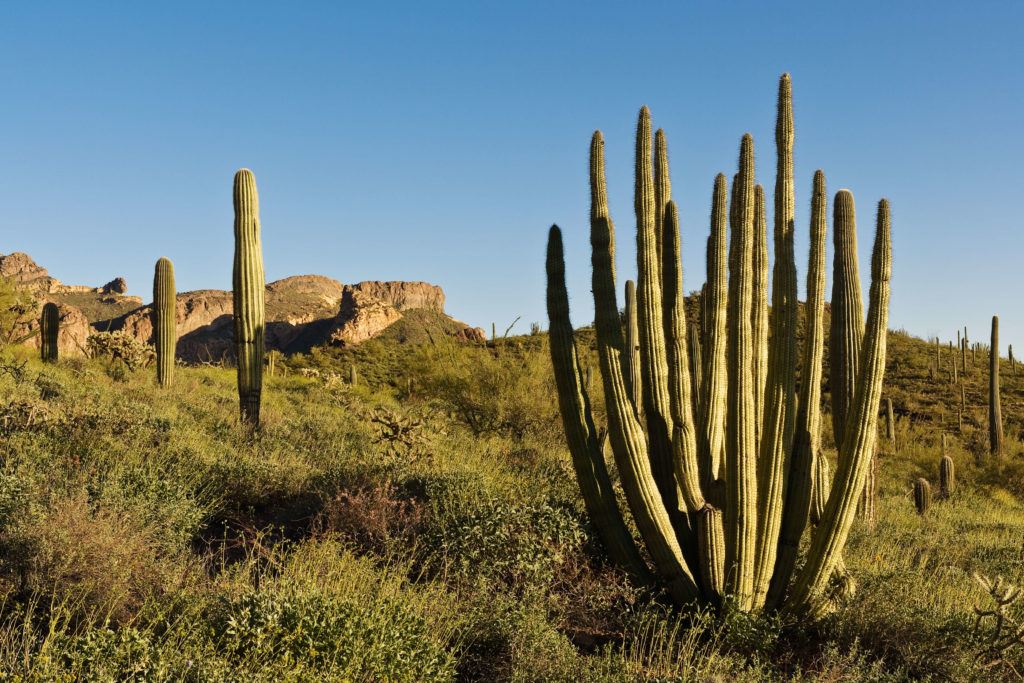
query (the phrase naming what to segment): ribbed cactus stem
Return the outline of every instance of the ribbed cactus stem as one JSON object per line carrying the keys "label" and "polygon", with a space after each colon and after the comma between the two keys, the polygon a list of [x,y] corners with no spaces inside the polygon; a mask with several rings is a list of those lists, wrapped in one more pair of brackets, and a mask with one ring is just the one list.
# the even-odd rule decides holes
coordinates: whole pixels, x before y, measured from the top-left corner
{"label": "ribbed cactus stem", "polygon": [[939,474],[940,472],[940,494],[943,499],[947,499],[955,493],[956,486],[955,469],[955,464],[952,458],[948,454],[944,454],[940,461]]}
{"label": "ribbed cactus stem", "polygon": [[625,348],[623,356],[623,367],[628,393],[634,405],[635,411],[638,417],[642,416],[642,384],[639,351],[639,332],[637,318],[637,312],[635,284],[633,280],[627,280],[625,284]]}
{"label": "ribbed cactus stem", "polygon": [[895,445],[896,438],[895,433],[895,421],[892,400],[888,396],[885,400],[886,412],[886,437],[890,444]]}
{"label": "ribbed cactus stem", "polygon": [[999,321],[998,316],[993,316],[991,328],[991,344],[989,374],[989,421],[990,453],[997,457],[1002,454],[1004,438],[1001,411],[999,365]]}
{"label": "ribbed cactus stem", "polygon": [[169,259],[163,257],[156,261],[153,290],[153,306],[152,311],[157,363],[157,381],[160,386],[165,387],[172,385],[175,361],[177,337],[176,330],[176,293],[173,264]]}
{"label": "ribbed cactus stem", "polygon": [[849,405],[853,399],[864,332],[864,323],[858,265],[855,208],[854,196],[847,190],[841,190],[835,195],[833,211],[834,239],[833,283],[831,308],[830,351],[830,380],[833,430],[836,445],[843,443]]}
{"label": "ribbed cactus stem", "polygon": [[674,427],[672,442],[676,481],[681,490],[684,502],[688,511],[695,514],[706,505],[701,489],[697,458],[697,438],[692,409],[692,397],[685,303],[682,290],[682,275],[678,215],[675,203],[669,200],[665,213],[665,222],[662,233],[664,240],[662,251],[664,257],[662,271],[665,310],[667,315],[666,335],[671,421]]}
{"label": "ribbed cactus stem", "polygon": [[703,509],[698,515],[698,551],[701,568],[700,574],[703,590],[711,603],[717,605],[721,603],[724,587],[724,577],[725,545],[722,514],[718,509],[709,506]]}
{"label": "ribbed cactus stem", "polygon": [[[699,327],[696,323],[690,323],[687,335],[689,358],[689,365],[691,393],[691,406],[694,419],[699,421],[701,413],[700,396],[700,389],[702,385],[703,363],[702,357],[703,353],[701,342],[701,335]],[[702,437],[700,435],[702,430],[698,426],[698,457],[701,452],[699,444]],[[698,467],[702,466],[698,460]]]}
{"label": "ribbed cactus stem", "polygon": [[797,410],[792,455],[777,557],[768,596],[768,605],[781,606],[794,569],[800,540],[812,511],[812,495],[816,488],[815,478],[825,479],[824,493],[815,502],[813,520],[816,524],[824,505],[830,480],[827,461],[820,452],[822,362],[824,353],[824,319],[826,258],[827,206],[826,181],[823,171],[817,170],[813,178],[810,227],[810,245],[807,281],[806,324],[802,365],[803,376]]}
{"label": "ribbed cactus stem", "polygon": [[755,585],[755,606],[764,605],[775,565],[789,477],[796,415],[795,369],[797,365],[797,281],[794,251],[794,215],[795,207],[792,157],[794,136],[790,77],[785,73],[780,80],[777,107],[776,144],[778,162],[775,191],[774,236],[774,257],[771,326],[771,339],[768,355],[768,366],[763,403],[764,407],[758,467],[758,544]]}
{"label": "ribbed cactus stem", "polygon": [[734,194],[736,198],[731,235],[728,307],[728,375],[726,445],[726,497],[725,520],[726,554],[726,592],[734,598],[740,610],[749,610],[753,605],[754,577],[757,534],[757,462],[754,395],[756,386],[752,361],[754,339],[752,327],[754,224],[754,159],[753,138],[747,133],[741,141],[738,178]]}
{"label": "ribbed cactus stem", "polygon": [[755,447],[759,448],[763,437],[762,430],[764,425],[765,395],[768,370],[768,340],[769,336],[768,309],[768,268],[767,223],[764,190],[758,183],[754,189],[754,229],[752,307],[752,358],[754,382],[754,403]]}
{"label": "ribbed cactus stem", "polygon": [[264,360],[265,312],[265,281],[261,241],[258,196],[254,175],[247,169],[240,169],[234,177],[235,247],[233,277],[234,333],[237,361],[237,380],[242,420],[253,427],[259,425]]}
{"label": "ribbed cactus stem", "polygon": [[643,583],[651,582],[652,576],[641,558],[617,505],[614,490],[605,463],[587,392],[584,386],[572,326],[570,321],[561,232],[557,226],[552,226],[549,233],[546,263],[550,350],[560,409],[568,445],[577,479],[588,515],[611,560]]}
{"label": "ribbed cactus stem", "polygon": [[718,479],[723,471],[727,382],[726,354],[727,342],[727,302],[728,298],[727,241],[729,205],[727,180],[723,173],[715,177],[711,211],[711,226],[707,251],[707,284],[705,305],[706,319],[706,338],[703,347],[704,368],[701,387],[701,421],[705,437],[702,442],[701,467],[705,477],[703,484],[710,491],[711,482]]}
{"label": "ribbed cactus stem", "polygon": [[958,366],[956,360],[956,354],[953,349],[952,345],[952,341],[950,339],[950,354],[952,369],[952,381],[955,386],[959,381],[959,373]]}
{"label": "ribbed cactus stem", "polygon": [[[638,267],[637,300],[641,371],[643,390],[643,410],[646,420],[648,444],[654,477],[676,528],[681,529],[683,525],[676,517],[679,509],[678,490],[673,474],[674,470],[667,357],[664,324],[660,253],[658,243],[662,228],[657,225],[657,202],[665,188],[655,183],[651,145],[652,139],[650,112],[647,107],[642,107],[638,117],[635,153],[635,185],[634,202],[637,224],[637,253]],[[660,173],[667,176],[667,169],[661,169]]]}
{"label": "ribbed cactus stem", "polygon": [[614,228],[608,209],[602,134],[596,131],[592,139],[590,161],[591,205],[592,287],[595,305],[595,326],[608,421],[609,439],[628,503],[638,530],[650,554],[657,573],[665,583],[671,595],[680,604],[700,599],[700,592],[694,576],[684,558],[666,508],[653,475],[643,428],[637,419],[625,386],[621,365],[623,346],[621,323],[617,304],[613,250]]}
{"label": "ribbed cactus stem", "polygon": [[822,600],[829,579],[837,567],[856,514],[856,506],[869,470],[877,436],[877,421],[885,366],[888,312],[892,261],[890,213],[887,199],[879,202],[872,259],[869,307],[860,364],[843,440],[839,448],[838,467],[823,517],[813,537],[804,567],[794,584],[792,605],[797,609],[808,609],[813,614],[819,614],[829,606]]}
{"label": "ribbed cactus stem", "polygon": [[929,510],[931,502],[931,488],[929,482],[923,478],[919,478],[915,481],[914,488],[914,500],[916,509],[919,515],[925,515]]}
{"label": "ribbed cactus stem", "polygon": [[58,341],[60,325],[60,310],[54,302],[47,302],[42,309],[40,320],[40,339],[41,359],[45,362],[56,362],[58,358]]}
{"label": "ribbed cactus stem", "polygon": [[831,466],[827,458],[820,452],[815,455],[814,470],[814,477],[811,504],[809,515],[809,519],[812,525],[817,526],[823,517],[828,498],[832,485]]}
{"label": "ribbed cactus stem", "polygon": [[[655,227],[655,245],[659,264],[664,263],[663,249],[665,242],[663,234],[667,208],[667,204],[671,199],[671,186],[667,142],[664,130],[660,128],[655,132],[654,151]],[[659,272],[659,280],[664,278]]]}

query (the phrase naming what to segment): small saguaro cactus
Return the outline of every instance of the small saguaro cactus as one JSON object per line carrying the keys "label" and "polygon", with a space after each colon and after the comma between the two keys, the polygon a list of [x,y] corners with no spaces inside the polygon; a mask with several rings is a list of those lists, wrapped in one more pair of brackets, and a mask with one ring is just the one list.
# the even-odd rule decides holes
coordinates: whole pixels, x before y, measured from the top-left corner
{"label": "small saguaro cactus", "polygon": [[58,340],[60,324],[60,313],[56,303],[48,302],[43,307],[40,320],[41,358],[44,362],[56,362],[58,358]]}
{"label": "small saguaro cactus", "polygon": [[233,306],[234,336],[237,360],[237,380],[242,420],[251,426],[259,426],[265,346],[265,281],[261,242],[258,195],[254,175],[249,169],[241,169],[235,175],[233,193],[235,217],[234,223],[235,245],[233,276]]}
{"label": "small saguaro cactus", "polygon": [[[797,333],[797,283],[794,247],[793,118],[789,75],[780,80],[775,137],[777,157],[774,202],[774,259],[765,258],[768,238],[763,193],[756,190],[753,138],[743,135],[730,207],[726,175],[716,177],[707,257],[709,278],[702,303],[701,360],[692,364],[683,294],[678,211],[671,197],[664,133],[652,134],[650,111],[642,107],[637,125],[634,206],[637,219],[637,321],[644,420],[638,419],[624,372],[625,350],[615,274],[615,233],[608,205],[602,133],[594,132],[590,148],[592,280],[595,331],[611,449],[627,503],[659,583],[678,604],[719,604],[722,597],[741,611],[780,608],[818,618],[835,607],[834,577],[846,575],[842,554],[876,445],[885,356],[891,262],[891,231],[888,201],[879,201],[866,325],[862,309],[850,312],[840,329],[861,329],[861,338],[849,350],[858,362],[847,379],[845,434],[840,437],[835,477],[817,476],[822,507],[799,571],[796,561],[812,505],[812,482],[819,462],[820,388],[823,361],[826,210],[824,174],[816,173],[812,203],[807,318],[801,367]],[[603,462],[592,446],[593,418],[574,344],[565,288],[561,231],[553,225],[548,239],[547,268],[552,361],[566,436],[588,514],[613,559],[636,576],[646,574],[635,550],[629,552],[615,500],[594,483]],[[837,264],[856,263],[847,252],[855,243],[851,219],[838,246]],[[851,296],[856,285],[850,276],[843,278]],[[701,385],[694,411],[691,386]],[[803,378],[798,402],[795,376]],[[771,287],[765,270],[771,263]]]}
{"label": "small saguaro cactus", "polygon": [[915,506],[919,515],[925,515],[929,510],[931,502],[931,488],[929,482],[924,478],[919,478],[915,481],[914,488],[914,498]]}
{"label": "small saguaro cactus", "polygon": [[989,375],[989,418],[990,452],[995,457],[1002,455],[1003,445],[1003,430],[1001,412],[998,340],[998,327],[999,321],[998,316],[992,316],[991,345]]}
{"label": "small saguaro cactus", "polygon": [[152,316],[157,360],[157,381],[160,386],[166,387],[172,384],[177,342],[176,327],[176,293],[173,264],[168,258],[160,257],[155,266]]}
{"label": "small saguaro cactus", "polygon": [[1010,363],[1012,375],[1016,378],[1016,361],[1013,353],[1013,349],[1012,344],[1008,346],[1008,359]]}
{"label": "small saguaro cactus", "polygon": [[895,445],[896,438],[895,433],[895,420],[892,401],[890,397],[885,399],[886,407],[886,437],[890,444]]}
{"label": "small saguaro cactus", "polygon": [[949,498],[955,491],[956,486],[955,471],[955,464],[952,458],[948,454],[944,454],[940,461],[939,473],[940,475],[940,496],[944,499]]}
{"label": "small saguaro cactus", "polygon": [[358,372],[357,367],[354,363],[350,365],[349,380],[349,384],[355,387],[358,383]]}

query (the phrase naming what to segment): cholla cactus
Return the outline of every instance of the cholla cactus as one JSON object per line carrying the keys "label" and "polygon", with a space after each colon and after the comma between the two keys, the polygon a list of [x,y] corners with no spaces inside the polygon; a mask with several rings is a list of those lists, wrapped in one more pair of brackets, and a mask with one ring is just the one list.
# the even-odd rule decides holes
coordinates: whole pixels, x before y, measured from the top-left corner
{"label": "cholla cactus", "polygon": [[[650,113],[643,107],[637,127],[635,203],[637,218],[637,318],[644,424],[638,420],[624,372],[625,347],[616,294],[613,223],[608,209],[602,134],[595,132],[591,145],[591,233],[595,327],[611,447],[631,513],[651,559],[659,582],[678,603],[717,603],[720,595],[743,611],[782,606],[819,617],[831,607],[832,576],[846,576],[841,555],[874,452],[885,356],[891,252],[888,202],[879,202],[868,313],[849,386],[846,428],[840,440],[838,467],[802,568],[793,581],[796,552],[810,512],[820,413],[818,397],[823,344],[825,206],[824,175],[816,174],[812,217],[807,338],[804,345],[800,412],[797,399],[796,272],[794,253],[793,127],[789,75],[780,81],[776,135],[778,159],[775,188],[774,261],[767,347],[760,346],[759,316],[768,282],[760,277],[759,226],[763,214],[755,187],[753,139],[743,136],[732,204],[727,211],[725,176],[716,177],[708,255],[709,281],[705,291],[701,374],[696,411],[691,398],[693,375],[682,292],[678,214],[671,199],[665,138],[659,133],[653,152]],[[614,499],[602,494],[600,468],[591,441],[593,419],[573,343],[565,285],[561,233],[554,225],[549,234],[547,262],[551,352],[567,439],[589,515],[612,556],[636,575],[644,575],[621,530],[621,516],[612,511]],[[727,297],[724,291],[725,217],[732,223]],[[849,263],[853,239],[840,243],[840,261]],[[762,391],[759,359],[763,357],[765,371]],[[852,238],[852,222],[843,233]]]}
{"label": "cholla cactus", "polygon": [[914,488],[914,498],[915,506],[919,515],[925,515],[929,510],[931,502],[931,488],[929,482],[923,478],[919,478],[915,481]]}

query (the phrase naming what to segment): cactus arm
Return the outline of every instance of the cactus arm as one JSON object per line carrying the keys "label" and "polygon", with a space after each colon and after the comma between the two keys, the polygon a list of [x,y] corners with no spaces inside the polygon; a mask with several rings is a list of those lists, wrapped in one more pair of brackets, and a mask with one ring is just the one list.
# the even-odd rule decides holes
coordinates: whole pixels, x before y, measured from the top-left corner
{"label": "cactus arm", "polygon": [[709,492],[711,482],[718,479],[722,466],[725,431],[726,394],[727,390],[726,357],[727,330],[726,326],[728,289],[727,272],[728,188],[726,176],[720,173],[715,177],[711,214],[711,231],[708,239],[707,260],[707,279],[705,309],[707,314],[706,329],[706,338],[703,350],[704,369],[702,377],[700,406],[704,437],[701,456],[702,483]]}
{"label": "cactus arm", "polygon": [[634,405],[634,409],[639,419],[642,415],[642,384],[640,367],[636,295],[635,284],[633,280],[627,280],[625,284],[625,314],[626,318],[625,333],[625,351],[623,357],[623,363],[628,392]]}
{"label": "cactus arm", "polygon": [[[665,244],[663,233],[667,208],[667,204],[671,199],[671,185],[668,159],[667,140],[663,129],[659,128],[655,133],[654,140],[654,193],[655,246],[659,268],[664,262],[663,248]],[[663,276],[660,270],[658,276],[658,283],[662,282]]]}
{"label": "cactus arm", "polygon": [[848,415],[848,407],[853,399],[855,382],[858,372],[860,351],[864,334],[864,323],[858,265],[855,208],[854,196],[847,190],[839,190],[834,199],[834,250],[830,340],[830,385],[833,429],[836,444],[842,444],[845,438],[844,431]]}
{"label": "cactus arm", "polygon": [[698,536],[698,551],[701,568],[700,574],[703,588],[708,599],[713,605],[720,605],[724,589],[724,566],[725,546],[722,516],[721,511],[708,505],[698,514],[697,532]]}
{"label": "cactus arm", "polygon": [[775,567],[782,524],[784,505],[788,491],[796,415],[795,369],[797,365],[797,278],[794,251],[794,209],[793,152],[794,132],[790,76],[784,73],[779,82],[776,131],[777,167],[774,198],[774,257],[771,322],[771,340],[768,358],[768,370],[764,400],[764,417],[759,462],[758,558],[756,568],[755,605],[763,606]]}
{"label": "cactus arm", "polygon": [[241,416],[244,422],[254,426],[259,424],[264,357],[265,313],[265,281],[261,243],[258,196],[254,175],[247,169],[241,169],[236,173],[234,181],[235,239],[235,250],[233,276],[234,334],[237,359],[237,374]]}
{"label": "cactus arm", "polygon": [[769,335],[768,312],[768,259],[766,214],[764,188],[758,183],[754,189],[754,230],[752,304],[752,333],[753,337],[752,358],[754,383],[755,445],[759,450],[763,435],[767,377],[768,371],[768,339]]}
{"label": "cactus arm", "polygon": [[697,438],[691,406],[692,395],[690,378],[685,304],[682,292],[682,275],[678,215],[675,203],[669,200],[665,214],[663,254],[664,258],[663,277],[666,310],[668,314],[667,345],[671,421],[674,426],[673,439],[675,476],[680,488],[688,512],[696,512],[704,507],[705,501],[701,491],[697,457]]}
{"label": "cactus arm", "polygon": [[726,558],[726,592],[735,600],[740,610],[747,611],[752,607],[757,525],[757,499],[754,394],[755,383],[751,361],[753,340],[751,323],[753,255],[754,154],[752,137],[748,133],[742,137],[738,179],[735,185],[735,206],[731,240],[728,306],[728,374],[726,444],[726,497],[725,520]]}
{"label": "cactus arm", "polygon": [[872,259],[872,278],[865,338],[861,356],[862,362],[840,452],[838,467],[823,517],[814,535],[806,563],[794,586],[792,603],[795,609],[806,609],[818,614],[826,606],[821,599],[829,578],[837,567],[856,513],[856,507],[868,473],[877,435],[877,421],[885,366],[888,311],[892,260],[889,206],[886,199],[879,201],[876,233]]}
{"label": "cactus arm", "polygon": [[769,589],[768,604],[777,608],[784,598],[794,569],[800,540],[809,518],[816,469],[827,468],[827,462],[820,452],[821,388],[824,341],[824,302],[826,261],[827,203],[825,175],[819,170],[814,175],[811,207],[809,260],[807,280],[806,327],[804,342],[800,395],[798,404],[792,456],[775,568]]}
{"label": "cactus arm", "polygon": [[586,389],[583,384],[569,311],[561,233],[557,226],[552,226],[549,233],[546,263],[550,350],[561,415],[572,462],[588,515],[613,563],[625,570],[642,584],[650,584],[653,577],[640,555],[619,510],[599,442]]}
{"label": "cactus arm", "polygon": [[[648,450],[654,476],[675,528],[683,535],[688,523],[679,513],[681,507],[678,488],[674,478],[671,411],[668,383],[668,373],[659,254],[657,243],[660,229],[656,224],[658,194],[655,181],[652,160],[650,111],[643,106],[638,117],[636,137],[635,198],[635,210],[637,222],[637,253],[638,265],[637,302],[643,399],[648,441]],[[662,169],[659,175],[667,175],[667,169]]]}
{"label": "cactus arm", "polygon": [[693,574],[684,559],[665,505],[653,475],[643,431],[632,409],[621,371],[621,357],[623,350],[622,332],[616,300],[614,264],[612,250],[614,242],[614,228],[608,211],[604,165],[603,138],[599,132],[595,132],[591,146],[591,236],[593,273],[592,284],[595,306],[595,324],[608,421],[609,436],[622,483],[634,520],[654,563],[657,574],[664,580],[674,600],[680,604],[700,600],[700,593]]}
{"label": "cactus arm", "polygon": [[157,361],[157,381],[162,388],[172,385],[176,351],[176,294],[173,264],[169,259],[162,257],[156,262],[154,279],[153,307],[152,312]]}
{"label": "cactus arm", "polygon": [[[689,368],[691,380],[691,401],[692,415],[698,420],[701,413],[700,402],[700,390],[703,370],[701,337],[699,326],[695,323],[689,323],[687,338],[689,357]],[[698,444],[700,440],[698,428]],[[701,449],[698,445],[698,455]]]}

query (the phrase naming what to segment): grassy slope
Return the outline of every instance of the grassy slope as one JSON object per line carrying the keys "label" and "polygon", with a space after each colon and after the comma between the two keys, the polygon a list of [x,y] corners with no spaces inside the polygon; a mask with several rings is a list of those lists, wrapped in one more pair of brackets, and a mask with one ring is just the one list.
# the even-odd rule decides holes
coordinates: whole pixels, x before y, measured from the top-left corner
{"label": "grassy slope", "polygon": [[[922,341],[891,333],[888,390],[898,412],[897,446],[882,453],[877,529],[856,528],[846,555],[859,591],[833,619],[816,627],[761,618],[681,618],[635,590],[603,562],[584,521],[560,432],[543,337],[516,338],[491,349],[442,343],[421,348],[381,340],[350,351],[293,359],[290,374],[268,380],[264,430],[255,438],[238,429],[233,370],[180,368],[174,389],[160,392],[147,371],[116,382],[100,361],[70,361],[44,368],[31,359],[21,372],[8,353],[0,379],[0,589],[6,596],[0,630],[0,680],[114,680],[133,669],[137,680],[704,680],[715,674],[738,680],[1011,680],[1007,667],[977,664],[970,608],[986,599],[969,575],[973,570],[1021,581],[1024,478],[1020,441],[1024,379],[1003,374],[1009,453],[999,465],[985,459],[984,372],[968,373],[966,432],[956,433],[956,396],[946,381],[928,380],[929,349]],[[920,475],[937,482],[941,406],[960,483],[959,493],[922,518],[913,511],[909,484]],[[360,385],[352,388],[338,379],[354,361],[360,369]],[[321,378],[301,377],[301,366],[321,368]],[[1009,660],[1020,669],[1023,655],[1011,648]]]}

